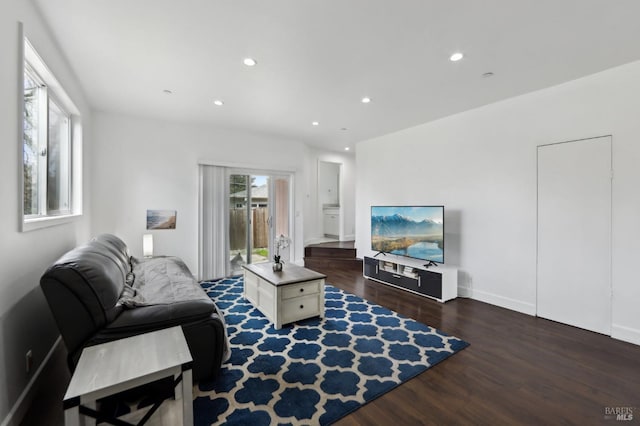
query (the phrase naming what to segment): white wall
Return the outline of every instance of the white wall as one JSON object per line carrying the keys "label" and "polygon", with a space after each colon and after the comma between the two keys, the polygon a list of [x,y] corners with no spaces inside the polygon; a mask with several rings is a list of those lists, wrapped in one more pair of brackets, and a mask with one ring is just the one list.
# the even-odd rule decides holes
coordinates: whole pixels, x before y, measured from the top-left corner
{"label": "white wall", "polygon": [[613,160],[615,175],[613,182],[613,304],[612,333],[614,337],[640,344],[640,316],[637,311],[640,294],[636,265],[640,254],[640,192],[637,187],[640,180],[640,61],[554,87],[525,95],[360,143],[357,147],[357,184],[356,241],[359,256],[370,254],[370,204],[444,204],[446,213],[446,264],[460,268],[460,287],[473,298],[530,314],[536,314],[536,145],[613,134]]}
{"label": "white wall", "polygon": [[324,237],[323,229],[322,202],[318,196],[318,171],[319,161],[341,164],[341,209],[345,240],[355,239],[355,212],[356,168],[355,155],[351,153],[343,153],[320,150],[316,148],[309,148],[309,154],[308,161],[305,167],[310,172],[306,175],[308,179],[307,186],[310,190],[306,195],[306,208],[309,213],[305,218],[305,244],[313,243]]}
{"label": "white wall", "polygon": [[295,261],[301,261],[303,254],[303,224],[308,172],[305,168],[309,154],[305,145],[295,141],[288,141],[264,135],[222,129],[204,125],[184,124],[105,113],[96,113],[94,117],[95,141],[92,194],[93,208],[93,233],[109,232],[120,236],[129,246],[135,256],[142,256],[142,235],[146,232],[146,209],[177,209],[177,226],[175,230],[161,230],[151,231],[154,235],[154,253],[180,256],[195,275],[198,270],[198,194],[199,188],[198,162],[203,161],[212,163],[231,164],[269,170],[294,170],[295,250]]}
{"label": "white wall", "polygon": [[[0,4],[0,98],[0,143],[3,153],[0,157],[0,191],[2,202],[0,213],[0,423],[14,423],[20,420],[21,412],[11,412],[26,404],[17,404],[26,393],[29,383],[59,334],[39,286],[39,278],[48,265],[69,249],[89,238],[89,220],[87,215],[72,223],[24,233],[18,232],[19,218],[19,162],[23,156],[18,140],[19,106],[20,99],[18,83],[19,56],[18,49],[21,42],[18,35],[18,21],[23,22],[25,34],[81,112],[85,135],[84,140],[85,166],[88,166],[86,155],[90,149],[90,140],[86,136],[90,130],[90,112],[86,104],[81,90],[63,55],[59,51],[41,18],[30,2],[22,0],[3,0]],[[25,374],[25,354],[30,348],[33,352],[35,364],[30,375]],[[89,177],[85,172],[85,212],[88,196],[86,191]]]}

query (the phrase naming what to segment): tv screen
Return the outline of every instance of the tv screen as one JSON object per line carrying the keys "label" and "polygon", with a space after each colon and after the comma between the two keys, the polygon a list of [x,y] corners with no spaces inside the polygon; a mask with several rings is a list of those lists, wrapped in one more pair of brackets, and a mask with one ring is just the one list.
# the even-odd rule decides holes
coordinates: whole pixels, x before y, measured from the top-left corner
{"label": "tv screen", "polygon": [[444,263],[444,206],[371,206],[371,244],[374,251],[399,255],[440,263]]}

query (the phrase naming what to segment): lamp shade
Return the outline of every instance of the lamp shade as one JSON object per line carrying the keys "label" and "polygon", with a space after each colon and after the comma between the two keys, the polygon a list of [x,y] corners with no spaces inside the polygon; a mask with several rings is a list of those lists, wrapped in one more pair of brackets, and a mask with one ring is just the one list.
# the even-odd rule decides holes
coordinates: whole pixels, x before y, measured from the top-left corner
{"label": "lamp shade", "polygon": [[152,257],[153,255],[153,235],[151,234],[144,234],[143,237],[143,256],[146,257]]}

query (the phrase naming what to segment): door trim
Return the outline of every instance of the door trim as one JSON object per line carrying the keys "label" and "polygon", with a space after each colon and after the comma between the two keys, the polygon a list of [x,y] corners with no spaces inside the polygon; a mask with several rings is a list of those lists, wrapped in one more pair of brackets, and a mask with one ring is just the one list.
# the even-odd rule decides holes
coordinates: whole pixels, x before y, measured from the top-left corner
{"label": "door trim", "polygon": [[[288,211],[289,217],[288,230],[291,241],[289,247],[291,258],[295,260],[295,226],[294,205],[295,201],[294,186],[294,180],[295,172],[287,170],[278,170],[254,168],[239,168],[237,164],[233,167],[226,167],[227,182],[231,175],[254,176],[264,176],[268,177],[269,198],[268,212],[271,223],[275,214],[275,206],[274,202],[271,198],[275,193],[275,178],[286,178],[288,182]],[[247,229],[247,262],[250,263],[251,257],[250,250],[253,244],[251,233]],[[272,256],[273,250],[273,238],[269,237],[268,246],[269,256]],[[229,247],[225,256],[227,260],[227,266],[229,271],[233,272],[231,268],[229,252]],[[252,217],[250,207],[247,207],[247,222],[249,225]],[[252,190],[250,186],[247,189],[248,204],[250,203]],[[227,184],[225,189],[227,193],[226,197],[229,198],[229,185]],[[269,232],[271,235],[273,227],[269,226]],[[229,222],[227,217],[227,223]]]}

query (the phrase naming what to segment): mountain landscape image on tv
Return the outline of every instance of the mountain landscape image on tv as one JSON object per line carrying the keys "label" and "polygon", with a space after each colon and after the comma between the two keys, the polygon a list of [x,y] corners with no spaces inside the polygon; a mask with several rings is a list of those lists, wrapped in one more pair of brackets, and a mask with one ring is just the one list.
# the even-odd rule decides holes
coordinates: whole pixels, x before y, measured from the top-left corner
{"label": "mountain landscape image on tv", "polygon": [[444,206],[371,206],[371,236],[372,250],[379,252],[400,255],[444,264]]}

